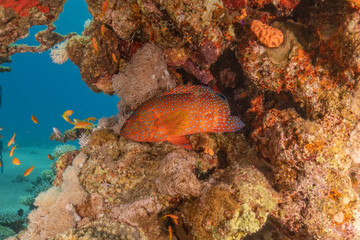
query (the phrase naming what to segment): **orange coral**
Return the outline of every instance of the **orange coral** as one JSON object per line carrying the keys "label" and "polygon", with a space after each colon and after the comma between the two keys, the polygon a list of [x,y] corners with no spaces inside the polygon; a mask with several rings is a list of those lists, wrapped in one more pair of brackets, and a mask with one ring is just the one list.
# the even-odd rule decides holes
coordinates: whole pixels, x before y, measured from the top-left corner
{"label": "orange coral", "polygon": [[251,24],[251,29],[257,37],[260,42],[266,46],[270,48],[278,47],[284,40],[283,33],[279,30],[276,28],[271,27],[265,24],[258,20],[253,20]]}

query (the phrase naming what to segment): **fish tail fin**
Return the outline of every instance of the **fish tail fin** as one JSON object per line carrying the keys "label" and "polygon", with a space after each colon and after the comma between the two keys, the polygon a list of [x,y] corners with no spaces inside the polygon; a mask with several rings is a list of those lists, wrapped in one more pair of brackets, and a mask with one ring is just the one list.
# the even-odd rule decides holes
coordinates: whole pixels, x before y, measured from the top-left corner
{"label": "fish tail fin", "polygon": [[227,120],[224,121],[219,123],[216,127],[212,129],[212,131],[217,132],[235,132],[239,130],[245,126],[245,124],[241,121],[239,117],[235,116],[229,116]]}
{"label": "fish tail fin", "polygon": [[230,131],[230,132],[234,132],[239,130],[245,126],[245,124],[241,121],[239,117],[235,116],[229,116],[228,120],[227,121],[228,127]]}

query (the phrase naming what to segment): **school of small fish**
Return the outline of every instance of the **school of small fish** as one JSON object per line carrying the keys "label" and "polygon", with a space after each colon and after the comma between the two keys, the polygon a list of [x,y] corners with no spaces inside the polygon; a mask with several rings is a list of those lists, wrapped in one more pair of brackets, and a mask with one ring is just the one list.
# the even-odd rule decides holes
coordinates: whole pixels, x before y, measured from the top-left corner
{"label": "school of small fish", "polygon": [[197,133],[210,132],[234,132],[240,130],[244,125],[240,118],[235,116],[230,116],[230,108],[228,102],[206,86],[188,85],[172,89],[159,96],[154,97],[145,102],[137,109],[133,113],[125,122],[121,130],[120,135],[131,140],[142,142],[160,142],[167,141],[183,147],[187,149],[193,149],[186,135]]}
{"label": "school of small fish", "polygon": [[[98,119],[94,117],[88,117],[88,118],[84,120],[75,119],[71,120],[69,117],[75,112],[72,110],[67,110],[61,115],[64,119],[66,121],[74,125],[74,128],[85,128],[90,129],[94,127],[93,121],[94,122]],[[9,141],[8,140],[7,146],[12,148],[11,149],[9,155],[9,156],[13,158],[11,162],[15,165],[19,165],[22,163],[21,162],[17,157],[13,157],[14,151],[19,148],[15,144],[15,140],[16,134],[15,132]],[[59,139],[63,139],[64,137],[60,130],[54,127],[53,130],[55,134],[55,136]],[[27,169],[26,169],[23,175],[24,177],[30,175],[33,170],[35,167],[33,166]],[[32,115],[31,114],[31,119],[34,124],[38,124],[39,122],[36,116]],[[4,161],[0,160],[0,167],[1,173],[3,170],[3,162]],[[54,158],[51,154],[47,154],[49,155],[47,156],[49,160],[53,160]],[[4,129],[3,127],[0,127],[0,131]],[[0,135],[0,139],[4,136]]]}

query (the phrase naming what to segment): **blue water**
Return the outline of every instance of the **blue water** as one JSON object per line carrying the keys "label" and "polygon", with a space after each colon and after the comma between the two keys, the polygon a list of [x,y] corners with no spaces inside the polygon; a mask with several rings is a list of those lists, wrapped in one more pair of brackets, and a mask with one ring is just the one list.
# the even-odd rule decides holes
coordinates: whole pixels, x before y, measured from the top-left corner
{"label": "blue water", "polygon": [[[48,51],[43,53],[28,53],[16,54],[12,56],[12,63],[3,64],[12,68],[10,73],[0,73],[0,84],[2,88],[2,105],[0,109],[0,127],[6,128],[0,132],[5,137],[0,139],[3,143],[4,147],[3,155],[4,173],[0,174],[0,216],[2,211],[9,211],[16,216],[19,209],[28,210],[27,206],[21,205],[18,201],[18,197],[28,195],[34,192],[28,191],[29,187],[38,186],[35,182],[44,170],[48,169],[51,162],[47,157],[47,153],[51,153],[59,143],[48,140],[54,126],[63,131],[74,127],[65,121],[61,116],[66,109],[75,111],[71,118],[84,119],[90,117],[102,118],[114,115],[118,112],[116,104],[120,98],[92,92],[82,80],[77,66],[69,60],[61,65],[53,64]],[[83,0],[70,0],[65,3],[64,12],[60,14],[59,19],[54,23],[57,27],[56,32],[63,34],[74,32],[81,34],[84,22],[91,17]],[[36,26],[31,28],[29,37],[16,42],[31,45],[38,45],[33,36],[40,30],[44,30],[46,26]],[[19,148],[14,153],[13,157],[8,156],[10,148],[5,145],[16,131],[15,141]],[[17,176],[22,176],[25,170],[31,166],[35,166],[34,171],[21,182],[14,182]],[[11,164],[14,156],[20,159],[21,165]],[[31,119],[32,113],[39,120],[39,124],[34,124]],[[77,145],[77,141],[67,143]]]}
{"label": "blue water", "polygon": [[[63,131],[72,128],[72,125],[64,121],[61,115],[64,111],[70,109],[75,111],[72,117],[79,119],[84,119],[91,116],[98,118],[115,115],[117,112],[116,104],[119,99],[114,96],[111,97],[102,93],[95,93],[91,91],[81,79],[78,67],[69,60],[61,65],[53,63],[49,55],[50,50],[43,53],[28,53],[16,54],[12,56],[12,63],[3,65],[12,67],[12,71],[8,73],[0,73],[0,82],[3,91],[2,102],[2,106],[0,109],[0,127],[6,127],[0,134],[4,135],[3,142],[5,142],[16,132],[16,137],[17,143],[28,144],[49,144],[48,138],[52,131],[52,127],[56,127]],[[56,32],[63,34],[74,32],[80,34],[83,30],[83,25],[86,20],[92,18],[87,9],[86,3],[82,0],[72,0],[65,3],[64,10],[60,15],[55,24],[57,28]],[[29,45],[38,45],[34,38],[35,33],[47,27],[44,26],[36,26],[30,29],[30,35],[27,39],[20,40],[16,43],[25,43]],[[34,124],[31,120],[31,114],[35,115],[39,119],[39,124]]]}

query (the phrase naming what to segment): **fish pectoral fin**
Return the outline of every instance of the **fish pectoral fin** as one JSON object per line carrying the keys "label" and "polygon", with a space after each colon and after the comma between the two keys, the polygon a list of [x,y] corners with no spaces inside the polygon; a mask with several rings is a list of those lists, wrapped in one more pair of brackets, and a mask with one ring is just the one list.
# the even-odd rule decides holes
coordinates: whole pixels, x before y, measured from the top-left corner
{"label": "fish pectoral fin", "polygon": [[192,150],[192,147],[189,140],[186,135],[183,135],[179,136],[173,136],[166,139],[169,142],[173,143],[173,144],[181,146],[187,149]]}
{"label": "fish pectoral fin", "polygon": [[187,127],[188,123],[188,111],[184,110],[180,111],[179,111],[171,113],[163,119],[159,119],[159,129],[163,129],[165,134],[166,135],[170,136],[174,135],[178,135],[184,132]]}

